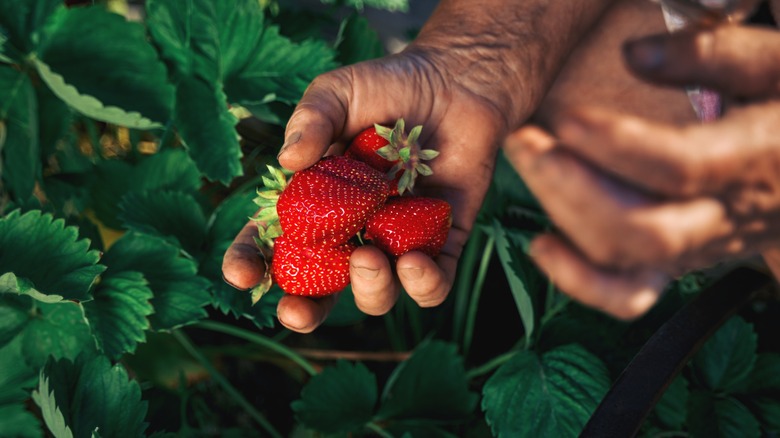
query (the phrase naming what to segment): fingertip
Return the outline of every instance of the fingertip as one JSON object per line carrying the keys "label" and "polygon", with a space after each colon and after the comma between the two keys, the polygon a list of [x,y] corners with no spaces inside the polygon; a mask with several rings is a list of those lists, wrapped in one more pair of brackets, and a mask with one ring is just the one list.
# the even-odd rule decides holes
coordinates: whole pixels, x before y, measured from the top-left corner
{"label": "fingertip", "polygon": [[350,257],[350,277],[356,306],[365,313],[371,315],[381,315],[387,313],[394,305],[400,293],[400,288],[396,281],[387,257],[377,248],[369,245],[357,248]]}
{"label": "fingertip", "polygon": [[620,320],[629,321],[644,315],[657,301],[669,279],[665,273],[653,270],[638,270],[629,272],[604,270],[592,265],[561,239],[552,235],[543,235],[536,238],[531,245],[531,256],[537,265],[560,290],[582,304],[601,311]]}
{"label": "fingertip", "polygon": [[337,295],[331,295],[320,298],[313,298],[284,294],[277,305],[277,318],[282,325],[290,330],[304,334],[313,332],[327,317],[337,299]]}
{"label": "fingertip", "polygon": [[400,256],[396,264],[396,270],[401,283],[409,296],[421,307],[434,307],[439,305],[446,299],[452,284],[446,272],[439,267],[430,257],[418,251],[413,251]]}
{"label": "fingertip", "polygon": [[256,246],[243,244],[233,244],[230,249],[226,252],[223,258],[222,271],[223,278],[226,283],[237,289],[244,290],[248,289],[258,284],[263,280],[265,273],[265,264],[258,252]]}

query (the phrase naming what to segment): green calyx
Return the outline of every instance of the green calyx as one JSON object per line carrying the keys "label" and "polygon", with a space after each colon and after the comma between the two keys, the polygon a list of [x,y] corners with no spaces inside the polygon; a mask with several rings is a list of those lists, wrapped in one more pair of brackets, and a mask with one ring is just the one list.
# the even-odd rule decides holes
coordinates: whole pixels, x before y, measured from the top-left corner
{"label": "green calyx", "polygon": [[375,129],[378,135],[388,141],[389,144],[377,150],[377,154],[389,161],[397,163],[387,172],[388,178],[394,179],[399,171],[403,172],[398,184],[398,193],[402,194],[407,191],[412,192],[417,175],[430,176],[433,172],[431,167],[422,162],[432,159],[439,155],[438,151],[430,149],[422,149],[418,142],[422,129],[422,125],[418,125],[412,128],[408,135],[406,134],[404,118],[399,118],[392,129],[375,123]]}
{"label": "green calyx", "polygon": [[260,207],[256,215],[250,218],[256,224],[259,234],[253,238],[265,262],[265,274],[263,279],[260,283],[250,290],[253,305],[272,287],[272,281],[269,262],[271,257],[275,239],[283,234],[276,207],[280,195],[287,185],[287,175],[280,169],[267,165],[268,171],[267,175],[262,176],[263,187],[258,189],[254,203]]}

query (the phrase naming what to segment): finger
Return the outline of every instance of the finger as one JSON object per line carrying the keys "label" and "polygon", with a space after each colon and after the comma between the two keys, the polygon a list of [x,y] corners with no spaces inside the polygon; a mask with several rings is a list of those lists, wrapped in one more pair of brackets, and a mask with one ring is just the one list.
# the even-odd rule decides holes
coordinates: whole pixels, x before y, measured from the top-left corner
{"label": "finger", "polygon": [[238,289],[248,289],[260,283],[264,276],[265,272],[265,263],[258,250],[257,246],[254,241],[254,237],[258,234],[256,225],[253,221],[249,221],[241,230],[223,256],[222,271],[224,280],[232,286]]}
{"label": "finger", "polygon": [[343,90],[351,90],[348,77],[342,70],[318,77],[309,86],[296,107],[287,124],[285,134],[285,142],[280,151],[278,157],[280,164],[288,170],[297,171],[309,167],[321,158],[341,133],[347,116],[346,111],[348,99]]}
{"label": "finger", "polygon": [[457,260],[447,255],[439,255],[438,260],[441,267],[432,259],[419,251],[413,251],[400,256],[396,264],[396,268],[400,281],[408,295],[421,307],[432,307],[440,305],[446,298],[451,288],[454,271]]}
{"label": "finger", "polygon": [[320,298],[313,298],[284,294],[280,300],[277,307],[277,317],[282,325],[291,330],[300,333],[309,333],[313,331],[324,322],[336,302],[338,298],[337,294],[327,296]]}
{"label": "finger", "polygon": [[669,278],[661,272],[649,270],[630,272],[607,271],[595,267],[559,238],[552,235],[543,235],[536,238],[531,245],[531,256],[540,269],[544,272],[557,287],[577,301],[623,320],[628,320],[636,318],[647,312],[656,302]]}
{"label": "finger", "polygon": [[624,56],[629,67],[643,78],[659,83],[670,85],[700,85],[718,90],[733,96],[744,97],[764,97],[780,95],[780,33],[773,29],[753,27],[724,25],[713,28],[685,30],[671,34],[652,36],[629,42],[624,47]]}
{"label": "finger", "polygon": [[731,158],[743,140],[739,138],[745,129],[731,123],[719,122],[688,127],[680,127],[595,108],[584,108],[561,116],[555,122],[555,133],[558,137],[561,147],[585,159],[593,165],[634,185],[652,192],[672,196],[692,196],[705,193],[715,193],[739,175],[737,171],[740,161]]}
{"label": "finger", "polygon": [[590,260],[603,266],[627,268],[650,264],[666,266],[676,264],[682,255],[722,238],[735,230],[721,201],[711,198],[699,198],[671,201],[652,198],[598,171],[573,155],[557,149],[542,152],[546,138],[530,129],[528,134],[520,133],[512,138],[526,142],[538,141],[541,145],[525,147],[509,142],[505,149],[508,159],[520,172],[524,180],[556,224]]}
{"label": "finger", "polygon": [[355,250],[350,257],[350,277],[356,305],[363,312],[370,315],[381,315],[387,313],[394,305],[400,293],[400,288],[387,258],[380,250],[372,246],[363,246]]}

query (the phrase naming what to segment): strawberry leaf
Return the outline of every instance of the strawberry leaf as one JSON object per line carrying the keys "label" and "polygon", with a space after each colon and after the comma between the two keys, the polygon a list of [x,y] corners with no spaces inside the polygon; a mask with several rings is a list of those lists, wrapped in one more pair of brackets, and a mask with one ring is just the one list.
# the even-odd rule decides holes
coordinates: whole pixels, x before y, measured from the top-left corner
{"label": "strawberry leaf", "polygon": [[31,2],[27,0],[3,0],[0,4],[0,27],[7,37],[6,54],[11,55],[17,61],[22,61],[23,56],[33,51],[36,45],[36,41],[39,37],[40,31],[46,21],[62,4],[62,0],[43,0]]}
{"label": "strawberry leaf", "polygon": [[166,190],[193,193],[197,192],[202,184],[199,172],[195,164],[183,149],[167,149],[144,158],[134,165],[126,161],[114,160],[103,161],[95,169],[95,182],[91,188],[91,203],[98,219],[105,225],[119,230],[122,225],[118,218],[119,210],[118,201],[129,192],[160,191]]}
{"label": "strawberry leaf", "polygon": [[527,269],[519,258],[519,256],[513,256],[513,254],[523,254],[522,248],[519,247],[508,237],[507,232],[497,220],[494,220],[492,231],[496,240],[496,250],[503,268],[524,327],[526,341],[530,342],[533,333],[535,329],[535,317],[533,303],[531,296],[528,290],[527,284],[530,280]]}
{"label": "strawberry leaf", "polygon": [[85,239],[78,240],[78,230],[74,227],[66,227],[62,219],[54,219],[52,215],[35,210],[22,214],[17,210],[0,219],[0,296],[5,293],[25,294],[44,301],[57,301],[63,299],[84,301],[90,298],[89,289],[105,267],[97,264],[99,253],[89,249],[89,241]]}
{"label": "strawberry leaf", "polygon": [[137,344],[145,341],[145,331],[151,327],[148,318],[154,311],[149,301],[154,297],[142,273],[126,271],[107,278],[98,285],[94,292],[94,300],[84,303],[85,312],[93,333],[97,340],[98,348],[108,357],[114,359],[119,358],[122,354],[135,351]]}
{"label": "strawberry leaf", "polygon": [[30,397],[30,390],[37,380],[37,372],[25,364],[21,351],[21,337],[0,349],[0,401],[0,435],[5,437],[34,438],[42,437],[41,424],[31,411],[26,408],[25,403]]}
{"label": "strawberry leaf", "polygon": [[[366,7],[385,10],[393,12],[409,12],[409,0],[345,0],[342,2],[346,5],[351,6],[359,10],[362,10]],[[338,0],[322,0],[323,3],[327,4],[331,4]]]}
{"label": "strawberry leaf", "polygon": [[342,22],[340,27],[336,45],[337,53],[337,60],[343,65],[350,65],[359,62],[381,57],[385,54],[385,50],[381,41],[377,33],[371,26],[368,20],[364,17],[355,12]]}
{"label": "strawberry leaf", "polygon": [[[111,13],[101,7],[66,8],[61,7],[50,16],[42,30],[40,41],[33,58],[38,73],[55,94],[80,112],[92,118],[123,126],[145,129],[157,127],[170,119],[173,100],[173,88],[167,79],[167,71],[152,45],[147,41],[145,31],[141,24],[127,21],[120,15]],[[92,23],[89,27],[82,23]]]}
{"label": "strawberry leaf", "polygon": [[381,406],[376,416],[383,420],[396,420],[423,418],[436,422],[458,421],[472,414],[477,405],[478,396],[469,390],[462,357],[457,354],[455,345],[434,340],[421,343],[415,350],[410,358],[397,366],[390,377],[383,391]]}
{"label": "strawberry leaf", "polygon": [[228,0],[217,2],[198,0],[183,2],[176,0],[151,0],[146,3],[148,30],[172,66],[178,89],[176,95],[176,121],[182,137],[199,166],[209,178],[226,184],[243,172],[240,163],[241,152],[235,128],[236,120],[228,110],[228,102],[250,108],[257,106],[267,108],[268,102],[294,103],[315,76],[335,66],[332,49],[321,41],[305,41],[297,44],[280,35],[277,28],[267,24],[260,4],[254,0]]}
{"label": "strawberry leaf", "polygon": [[274,327],[275,321],[277,305],[284,292],[277,286],[273,287],[264,295],[262,300],[253,305],[250,293],[237,290],[220,279],[214,282],[212,289],[214,294],[212,304],[217,309],[227,316],[229,314],[236,318],[245,318],[252,322],[259,329]]}
{"label": "strawberry leaf", "polygon": [[41,409],[45,423],[56,437],[69,436],[69,432],[75,437],[92,436],[116,437],[123,436],[143,436],[147,425],[144,421],[147,411],[147,403],[141,400],[141,389],[137,382],[128,379],[128,375],[122,365],[111,365],[107,358],[100,356],[92,358],[82,355],[74,361],[64,360],[50,360],[41,371],[38,389],[33,394],[33,399]]}
{"label": "strawberry leaf", "polygon": [[696,382],[705,388],[726,393],[734,393],[745,388],[757,357],[757,336],[753,330],[753,326],[740,317],[734,317],[725,323],[704,345],[692,360],[691,363]]}
{"label": "strawberry leaf", "polygon": [[222,277],[221,264],[225,252],[243,226],[256,209],[252,201],[255,193],[251,192],[237,192],[222,202],[212,214],[208,221],[207,242],[208,254],[201,264],[201,274],[208,278],[212,283],[212,305],[224,314],[230,314],[237,318],[247,318],[259,328],[273,327],[276,314],[276,305],[282,294],[281,289],[275,288],[270,292],[256,305],[252,305],[249,292],[239,291],[225,283]]}
{"label": "strawberry leaf", "polygon": [[185,77],[178,82],[175,119],[179,132],[191,156],[202,173],[211,180],[219,181],[226,185],[234,178],[243,174],[240,161],[241,153],[238,135],[235,126],[239,120],[228,111],[226,97],[221,89],[215,89],[212,83],[199,77]]}
{"label": "strawberry leaf", "polygon": [[494,436],[530,437],[547,436],[577,436],[609,388],[610,382],[608,371],[600,359],[575,343],[548,351],[540,356],[532,351],[520,351],[497,370],[484,386],[482,406]]}
{"label": "strawberry leaf", "polygon": [[155,312],[148,317],[154,330],[167,330],[193,323],[206,316],[204,306],[210,302],[209,281],[197,274],[197,264],[191,259],[184,257],[179,248],[158,237],[132,232],[128,232],[114,243],[104,256],[104,261],[109,267],[103,278],[108,279],[130,271],[143,273],[155,297],[150,300]]}
{"label": "strawberry leaf", "polygon": [[732,397],[713,394],[708,391],[696,390],[691,393],[689,413],[687,426],[691,436],[750,437],[760,437],[760,423],[742,402]]}
{"label": "strawberry leaf", "polygon": [[82,305],[74,302],[66,301],[50,304],[29,300],[28,313],[31,320],[20,334],[22,338],[22,352],[26,363],[36,368],[43,366],[48,357],[73,359],[83,351],[92,352],[96,351],[96,344],[87,322]]}
{"label": "strawberry leaf", "polygon": [[0,66],[0,126],[3,132],[0,136],[0,174],[2,178],[0,186],[17,201],[25,201],[32,196],[35,182],[41,180],[41,164],[39,148],[37,106],[37,98],[32,83],[27,75],[13,68]]}
{"label": "strawberry leaf", "polygon": [[655,407],[653,413],[664,427],[673,430],[682,430],[684,426],[688,410],[688,403],[690,396],[690,391],[688,387],[688,382],[683,375],[678,375],[667,388]]}
{"label": "strawberry leaf", "polygon": [[353,364],[343,360],[339,360],[332,366],[326,368],[308,382],[301,392],[301,399],[292,402],[292,408],[298,418],[305,426],[325,433],[344,434],[361,431],[366,424],[370,422],[377,402],[377,385],[376,376],[362,364],[358,363]]}
{"label": "strawberry leaf", "polygon": [[123,197],[119,204],[119,218],[126,229],[140,232],[163,238],[185,250],[189,255],[196,256],[202,251],[206,236],[206,218],[200,205],[193,195],[179,191],[170,191],[151,190],[142,192],[130,192]]}

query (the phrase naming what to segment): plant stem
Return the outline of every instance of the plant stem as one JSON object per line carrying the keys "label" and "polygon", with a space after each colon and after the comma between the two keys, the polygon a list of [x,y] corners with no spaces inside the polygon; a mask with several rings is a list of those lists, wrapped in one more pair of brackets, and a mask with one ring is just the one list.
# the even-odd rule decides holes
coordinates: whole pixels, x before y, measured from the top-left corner
{"label": "plant stem", "polygon": [[463,326],[466,319],[466,314],[468,307],[470,287],[477,262],[483,236],[479,229],[475,227],[466,245],[460,261],[455,287],[453,293],[455,300],[453,314],[453,340],[461,339],[463,335]]}
{"label": "plant stem", "polygon": [[393,435],[386,431],[380,426],[373,422],[370,422],[366,424],[367,428],[382,438],[393,438]]}
{"label": "plant stem", "polygon": [[519,351],[513,349],[502,354],[492,359],[484,364],[467,371],[466,376],[468,380],[472,380],[476,378],[489,373],[496,369],[505,363],[513,357]]}
{"label": "plant stem", "polygon": [[471,345],[479,302],[486,277],[489,266],[493,253],[495,242],[494,236],[490,235],[484,247],[476,278],[472,290],[467,310],[466,321],[463,337],[463,355],[467,356]]}
{"label": "plant stem", "polygon": [[244,397],[233,387],[230,383],[210,362],[197,348],[190,340],[184,332],[180,330],[176,330],[171,333],[187,352],[201,364],[211,376],[217,384],[219,384],[234,400],[240,406],[271,436],[275,438],[284,438],[265,417]]}
{"label": "plant stem", "polygon": [[233,326],[213,321],[204,320],[195,324],[195,327],[222,333],[240,338],[284,356],[304,369],[309,375],[313,376],[318,373],[314,366],[299,354],[285,346],[267,337]]}

